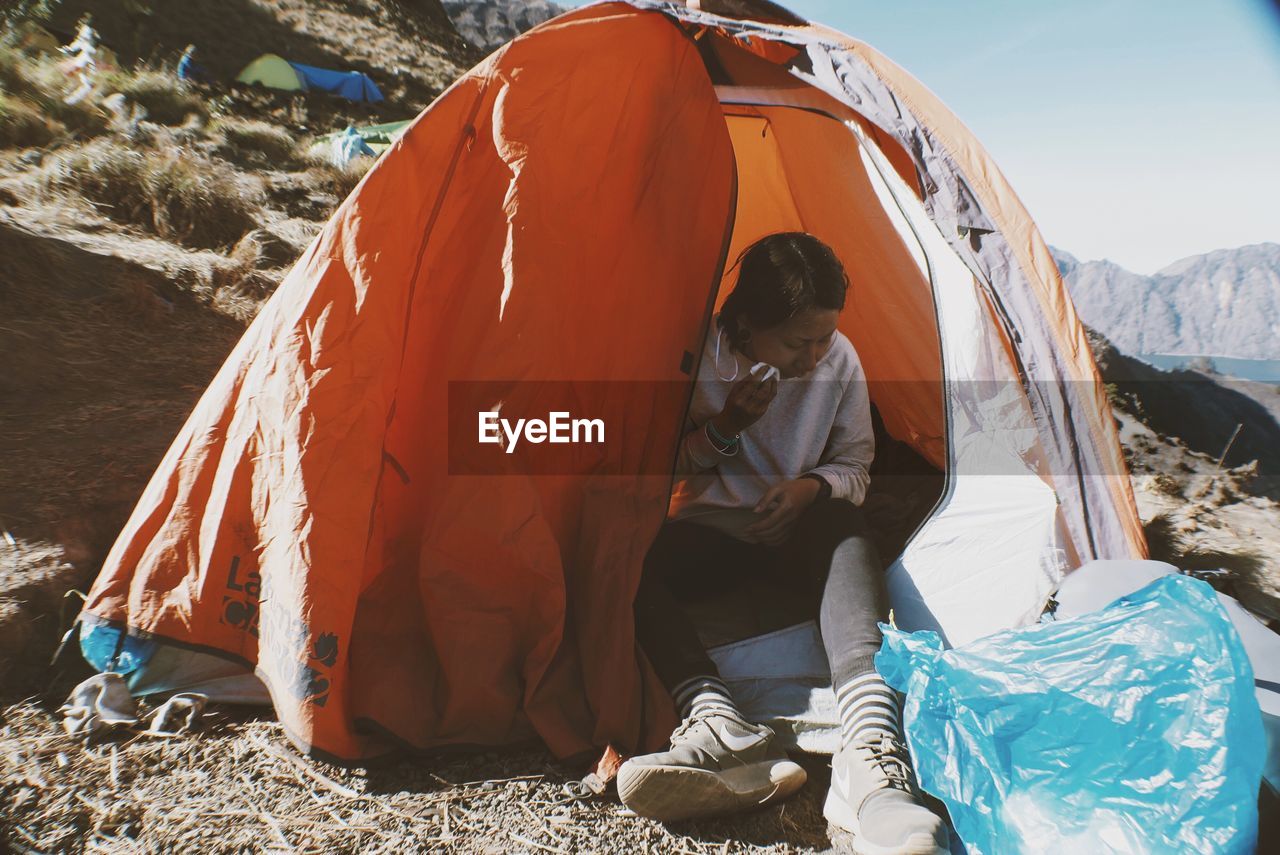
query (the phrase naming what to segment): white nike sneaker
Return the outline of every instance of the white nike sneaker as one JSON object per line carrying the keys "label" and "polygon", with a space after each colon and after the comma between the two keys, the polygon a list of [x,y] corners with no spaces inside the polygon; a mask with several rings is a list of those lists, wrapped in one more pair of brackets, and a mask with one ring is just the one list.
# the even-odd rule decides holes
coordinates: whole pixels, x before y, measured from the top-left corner
{"label": "white nike sneaker", "polygon": [[764,805],[790,796],[806,783],[806,772],[774,744],[774,733],[768,726],[747,724],[719,713],[688,718],[672,735],[670,751],[631,758],[620,767],[616,781],[622,803],[637,814],[662,821],[669,821],[736,812]]}
{"label": "white nike sneaker", "polygon": [[949,833],[944,822],[922,803],[906,747],[898,740],[882,736],[879,741],[854,743],[843,748],[833,757],[831,784],[824,807],[824,815],[831,824],[852,834],[854,848],[862,855],[948,855]]}

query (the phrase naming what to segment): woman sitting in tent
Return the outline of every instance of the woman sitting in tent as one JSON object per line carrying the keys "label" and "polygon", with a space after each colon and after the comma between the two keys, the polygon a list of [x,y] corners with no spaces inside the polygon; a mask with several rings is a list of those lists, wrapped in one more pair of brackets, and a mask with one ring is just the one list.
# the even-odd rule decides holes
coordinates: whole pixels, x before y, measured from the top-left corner
{"label": "woman sitting in tent", "polygon": [[782,233],[765,237],[742,253],[737,284],[722,306],[704,353],[676,471],[684,477],[676,488],[669,517],[648,553],[635,608],[638,641],[676,702],[683,720],[667,752],[631,758],[618,772],[621,800],[637,814],[667,820],[727,812],[787,797],[805,782],[805,774],[774,741],[773,730],[744,719],[676,597],[694,583],[730,585],[750,573],[784,574],[791,584],[811,585],[841,718],[841,749],[833,760],[832,785],[823,811],[832,823],[856,834],[868,852],[946,852],[946,826],[921,804],[899,725],[897,698],[875,671],[872,659],[882,643],[878,623],[889,617],[882,568],[859,506],[867,493],[874,442],[869,400],[858,354],[836,325],[849,285],[843,267],[829,247],[806,233]]}

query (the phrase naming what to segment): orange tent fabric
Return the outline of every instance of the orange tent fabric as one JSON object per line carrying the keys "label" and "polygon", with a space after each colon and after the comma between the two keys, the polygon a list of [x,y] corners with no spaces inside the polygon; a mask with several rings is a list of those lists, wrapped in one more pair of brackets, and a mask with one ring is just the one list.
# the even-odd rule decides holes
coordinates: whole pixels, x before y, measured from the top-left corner
{"label": "orange tent fabric", "polygon": [[[490,58],[440,97],[344,205],[251,327],[184,427],[111,554],[87,611],[151,634],[233,654],[260,669],[283,723],[300,742],[349,759],[380,753],[390,744],[493,743],[539,734],[556,753],[566,756],[621,737],[636,747],[643,717],[660,730],[673,723],[665,694],[644,682],[626,631],[639,560],[663,519],[671,478],[651,475],[617,487],[581,477],[448,476],[448,381],[534,378],[692,382],[680,369],[684,352],[698,353],[710,292],[719,275],[734,191],[730,144],[718,103],[690,44],[662,17],[619,8],[561,20]],[[647,406],[618,412],[627,457],[671,459],[683,415],[681,400],[664,412]],[[262,609],[250,628],[224,622],[222,604],[237,581],[259,577]],[[601,137],[598,128],[625,126],[626,136]]]}
{"label": "orange tent fabric", "polygon": [[[562,757],[614,745],[626,752],[657,748],[675,723],[670,700],[635,647],[631,608],[644,553],[665,516],[676,446],[708,320],[737,247],[784,222],[799,222],[837,246],[856,281],[902,286],[897,302],[858,301],[864,308],[844,319],[873,379],[917,381],[881,387],[878,402],[893,432],[939,463],[944,433],[933,304],[898,239],[872,221],[857,234],[843,230],[839,210],[819,199],[832,184],[872,205],[861,166],[848,162],[835,176],[819,167],[843,157],[828,125],[778,109],[722,106],[707,69],[696,20],[678,21],[639,0],[572,11],[513,41],[459,80],[425,111],[347,199],[246,332],[164,458],[90,592],[84,618],[239,661],[260,675],[290,736],[312,753],[347,760],[452,744],[500,744],[536,736]],[[571,451],[551,474],[531,473],[497,455],[479,475],[460,463],[459,442],[481,408],[536,409],[575,382],[610,426],[607,447]],[[1027,215],[964,129],[905,75],[859,44],[848,42],[894,89],[914,98],[975,176],[974,190],[1015,240],[1055,338],[1071,355],[1074,379],[1097,380],[1076,319]],[[1129,541],[1114,548],[1141,552],[1141,536],[1128,488],[1108,487]],[[823,153],[808,163],[756,136],[762,123]],[[1119,449],[1099,397],[1089,439],[1118,460]],[[776,65],[798,54],[756,39],[735,46]],[[896,170],[915,178],[913,155],[874,128]],[[745,180],[770,163],[786,168],[787,187]],[[823,34],[814,27],[774,27],[802,41]],[[791,208],[748,203],[787,191]]]}

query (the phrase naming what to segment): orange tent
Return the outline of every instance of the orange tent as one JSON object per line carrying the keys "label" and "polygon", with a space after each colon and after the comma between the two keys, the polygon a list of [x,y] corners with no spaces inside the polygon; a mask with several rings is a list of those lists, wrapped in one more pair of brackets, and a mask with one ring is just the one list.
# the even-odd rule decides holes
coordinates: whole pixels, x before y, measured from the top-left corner
{"label": "orange tent", "polygon": [[[675,451],[710,315],[731,275],[727,260],[769,231],[803,227],[833,245],[854,282],[842,326],[859,351],[886,428],[948,474],[946,492],[888,576],[899,625],[937,627],[955,643],[1033,618],[1060,577],[1088,558],[1141,557],[1145,548],[1108,406],[1080,325],[1044,243],[1006,181],[966,129],[920,84],[866,45],[763,6],[755,19],[730,18],[647,0],[592,5],[560,16],[501,48],[442,94],[391,148],[335,214],[246,332],[166,454],[88,596],[82,644],[91,662],[120,670],[166,661],[169,685],[243,685],[245,675],[268,690],[280,720],[303,749],[346,761],[458,743],[500,744],[535,736],[561,757],[613,745],[624,751],[655,749],[674,725],[670,700],[635,647],[631,607],[645,550],[665,517]],[[554,463],[487,453],[474,443],[477,412],[540,413],[567,396],[608,425],[607,445],[550,449]]]}

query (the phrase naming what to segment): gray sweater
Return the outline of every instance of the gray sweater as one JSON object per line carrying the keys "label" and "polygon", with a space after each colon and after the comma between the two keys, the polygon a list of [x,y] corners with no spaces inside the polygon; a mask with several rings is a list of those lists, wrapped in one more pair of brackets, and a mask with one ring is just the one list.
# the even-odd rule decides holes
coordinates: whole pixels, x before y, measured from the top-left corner
{"label": "gray sweater", "polygon": [[719,453],[706,436],[702,426],[722,409],[730,388],[748,374],[753,362],[730,349],[726,335],[721,341],[718,367],[716,361],[717,324],[713,323],[701,361],[686,430],[678,456],[676,473],[678,480],[667,516],[673,520],[687,520],[707,525],[744,540],[752,539],[742,531],[760,517],[752,510],[769,486],[813,472],[830,484],[833,496],[861,505],[869,485],[869,469],[874,453],[874,438],[865,375],[854,347],[842,333],[836,332],[832,346],[808,376],[780,381],[778,391],[766,414],[742,433],[737,454],[730,456]]}

